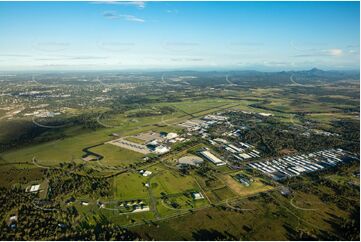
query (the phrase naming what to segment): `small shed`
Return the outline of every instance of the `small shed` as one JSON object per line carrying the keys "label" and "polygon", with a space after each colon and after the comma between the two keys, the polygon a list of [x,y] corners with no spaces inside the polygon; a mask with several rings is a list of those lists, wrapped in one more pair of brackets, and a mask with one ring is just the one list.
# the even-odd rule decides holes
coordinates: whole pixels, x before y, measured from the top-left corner
{"label": "small shed", "polygon": [[194,192],[193,191],[192,196],[194,200],[204,199],[204,196],[199,192]]}

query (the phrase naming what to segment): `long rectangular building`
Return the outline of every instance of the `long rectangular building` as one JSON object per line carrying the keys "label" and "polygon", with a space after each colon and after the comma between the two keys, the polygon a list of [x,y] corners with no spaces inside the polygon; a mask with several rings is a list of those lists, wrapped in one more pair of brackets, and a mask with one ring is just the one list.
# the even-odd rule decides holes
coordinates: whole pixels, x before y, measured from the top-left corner
{"label": "long rectangular building", "polygon": [[213,163],[217,166],[227,165],[226,164],[226,163],[211,153],[212,152],[207,151],[203,151],[199,153],[201,154],[201,155],[205,157],[205,158]]}

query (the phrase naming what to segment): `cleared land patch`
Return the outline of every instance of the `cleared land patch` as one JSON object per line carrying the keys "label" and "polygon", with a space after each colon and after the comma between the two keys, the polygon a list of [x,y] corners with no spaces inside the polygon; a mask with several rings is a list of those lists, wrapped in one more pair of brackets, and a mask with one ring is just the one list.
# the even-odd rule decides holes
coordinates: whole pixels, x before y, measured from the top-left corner
{"label": "cleared land patch", "polygon": [[146,187],[145,186],[147,179],[139,174],[133,173],[128,172],[120,175],[113,178],[114,199],[121,200],[144,199],[148,199],[148,192]]}
{"label": "cleared land patch", "polygon": [[222,175],[222,179],[231,190],[237,194],[241,196],[246,196],[258,193],[267,191],[272,189],[273,187],[263,184],[261,180],[257,178],[254,178],[254,181],[247,187],[237,181],[229,175]]}

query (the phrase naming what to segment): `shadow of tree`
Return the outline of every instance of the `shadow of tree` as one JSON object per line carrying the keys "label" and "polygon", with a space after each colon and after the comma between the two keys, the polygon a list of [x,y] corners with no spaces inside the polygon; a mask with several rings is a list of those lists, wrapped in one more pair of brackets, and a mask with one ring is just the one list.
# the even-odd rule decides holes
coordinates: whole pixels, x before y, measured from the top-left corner
{"label": "shadow of tree", "polygon": [[227,240],[237,240],[235,237],[226,231],[225,231],[222,233],[218,231],[213,229],[209,230],[204,229],[200,229],[195,232],[192,233],[192,238],[193,236],[194,240],[201,241],[210,241],[214,240],[218,241]]}

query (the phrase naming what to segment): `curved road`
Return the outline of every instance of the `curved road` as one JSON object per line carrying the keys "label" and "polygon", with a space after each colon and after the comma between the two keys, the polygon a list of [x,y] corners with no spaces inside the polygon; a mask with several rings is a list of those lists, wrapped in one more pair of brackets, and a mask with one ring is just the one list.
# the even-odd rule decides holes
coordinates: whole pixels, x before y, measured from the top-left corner
{"label": "curved road", "polygon": [[301,84],[296,82],[296,80],[295,82],[293,78],[294,74],[293,73],[290,77],[290,80],[292,84],[299,86],[304,86]]}
{"label": "curved road", "polygon": [[67,124],[60,125],[54,126],[49,125],[45,125],[38,123],[35,119],[35,117],[33,117],[32,120],[33,123],[38,126],[44,128],[48,128],[53,129],[62,128],[67,126]]}
{"label": "curved road", "polygon": [[291,206],[292,206],[297,209],[305,211],[314,211],[319,209],[307,208],[303,208],[296,206],[293,202],[294,198],[293,197],[290,201]]}
{"label": "curved road", "polygon": [[100,119],[103,114],[100,114],[96,119],[97,123],[106,128],[114,128],[119,126],[116,126],[105,124],[100,121]]}

